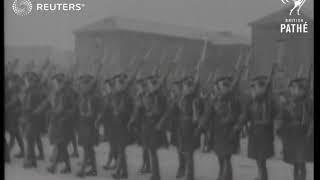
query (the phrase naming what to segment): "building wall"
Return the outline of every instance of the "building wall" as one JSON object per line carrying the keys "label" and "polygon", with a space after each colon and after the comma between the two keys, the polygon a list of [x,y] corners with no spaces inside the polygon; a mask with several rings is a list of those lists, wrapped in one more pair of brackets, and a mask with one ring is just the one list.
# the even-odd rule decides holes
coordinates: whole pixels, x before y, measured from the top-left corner
{"label": "building wall", "polygon": [[[130,72],[133,64],[133,57],[137,56],[136,62],[140,60],[152,46],[152,52],[147,60],[146,64],[142,68],[142,73],[146,75],[149,74],[159,65],[162,58],[164,59],[163,63],[160,67],[161,72],[166,72],[169,66],[169,62],[175,58],[178,49],[183,45],[183,52],[178,62],[178,71],[188,73],[195,69],[196,65],[200,58],[202,49],[204,44],[202,40],[194,40],[143,33],[123,31],[119,31],[115,32],[107,32],[103,34],[86,33],[84,34],[76,35],[75,47],[75,51],[79,64],[79,71],[83,73],[84,72],[94,73],[97,68],[94,64],[95,59],[103,59],[103,71],[106,76],[123,71]],[[209,44],[207,52],[207,57],[201,68],[201,76],[203,79],[217,68],[221,70],[230,73],[240,53],[240,49],[249,46],[243,45],[215,45]]]}

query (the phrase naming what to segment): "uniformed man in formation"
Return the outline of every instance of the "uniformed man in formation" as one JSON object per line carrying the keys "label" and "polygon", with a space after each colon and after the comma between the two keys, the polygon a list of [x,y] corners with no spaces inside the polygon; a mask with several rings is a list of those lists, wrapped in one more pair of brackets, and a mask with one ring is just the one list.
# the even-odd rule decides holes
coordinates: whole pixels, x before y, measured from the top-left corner
{"label": "uniformed man in formation", "polygon": [[[243,78],[243,73],[248,70],[248,65],[239,65],[230,77],[227,73],[202,82],[199,75],[202,59],[191,73],[178,78],[172,74],[179,66],[176,60],[169,62],[169,68],[163,73],[160,68],[148,75],[142,75],[141,68],[146,62],[145,57],[132,67],[133,72],[121,72],[105,79],[98,75],[84,74],[76,78],[70,75],[62,73],[51,74],[48,78],[43,78],[43,74],[32,71],[25,72],[22,76],[12,71],[6,71],[5,86],[5,129],[9,136],[9,140],[5,138],[5,160],[10,164],[12,148],[17,141],[19,153],[14,155],[15,158],[24,158],[23,168],[37,168],[37,160],[45,160],[42,144],[43,135],[48,133],[49,141],[53,148],[50,157],[50,166],[46,168],[49,173],[56,173],[59,163],[64,163],[64,168],[59,172],[64,174],[72,172],[69,153],[75,158],[79,158],[78,145],[83,149],[83,158],[76,176],[80,177],[97,176],[98,172],[95,149],[103,139],[109,143],[108,159],[102,169],[113,172],[112,179],[129,179],[126,150],[129,145],[137,143],[141,146],[142,154],[140,175],[150,174],[150,180],[161,180],[161,176],[159,163],[158,150],[169,145],[176,146],[178,166],[176,178],[190,180],[195,180],[194,153],[204,142],[205,151],[210,153],[211,148],[217,157],[219,166],[218,180],[232,180],[234,176],[231,157],[238,153],[240,145],[240,133],[246,128],[248,139],[248,158],[255,160],[258,171],[257,180],[268,180],[267,160],[274,156],[274,142],[275,136],[280,136],[283,144],[284,161],[294,166],[293,180],[306,180],[306,162],[313,162],[314,157],[313,146],[314,127],[312,77],[312,64],[307,77],[295,77],[289,83],[287,88],[279,93],[273,86],[280,67],[279,63],[274,63],[268,75],[259,75],[249,80],[249,89],[240,89]],[[102,124],[104,138],[99,138],[99,129]],[[242,95],[247,91],[249,99],[244,103]],[[73,153],[67,152],[69,144],[73,146]],[[38,147],[38,157],[34,150]],[[201,141],[201,134],[206,140]]]}

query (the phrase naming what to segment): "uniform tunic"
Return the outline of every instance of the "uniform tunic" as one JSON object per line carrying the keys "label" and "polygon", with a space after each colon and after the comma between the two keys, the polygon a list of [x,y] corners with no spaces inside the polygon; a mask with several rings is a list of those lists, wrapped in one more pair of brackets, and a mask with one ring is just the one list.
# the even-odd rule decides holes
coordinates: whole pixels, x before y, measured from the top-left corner
{"label": "uniform tunic", "polygon": [[130,118],[130,122],[133,127],[134,127],[132,131],[133,131],[138,138],[137,140],[139,145],[144,145],[143,142],[143,138],[144,134],[142,130],[142,124],[145,120],[144,121],[145,115],[144,117],[145,110],[143,106],[142,98],[145,94],[146,93],[141,93],[137,95],[136,95],[135,99],[134,108],[132,114]]}
{"label": "uniform tunic", "polygon": [[41,132],[43,127],[42,126],[44,123],[44,117],[42,113],[38,114],[33,113],[34,110],[41,104],[45,97],[43,93],[39,87],[37,86],[33,86],[26,90],[26,96],[23,104],[22,111],[24,120],[24,130],[23,130],[25,137],[30,139],[34,139],[39,136]]}
{"label": "uniform tunic", "polygon": [[13,89],[11,90],[7,90],[6,95],[7,99],[6,103],[10,103],[11,104],[7,107],[6,108],[5,124],[6,130],[10,133],[18,133],[19,129],[19,118],[21,114],[21,110],[22,104],[20,100],[18,98],[18,94],[17,90],[13,90]]}
{"label": "uniform tunic", "polygon": [[53,144],[65,143],[66,144],[70,141],[73,134],[72,128],[73,130],[73,123],[72,123],[74,116],[76,108],[76,103],[73,95],[71,89],[65,88],[56,93],[56,94],[52,99],[51,104],[51,108],[49,112],[49,118],[50,116],[49,125],[49,135],[50,143]]}
{"label": "uniform tunic", "polygon": [[84,146],[92,146],[97,145],[98,141],[98,131],[96,127],[95,128],[95,123],[98,117],[98,115],[101,111],[100,112],[100,107],[99,98],[96,96],[91,94],[91,95],[82,96],[80,97],[77,112],[79,118],[78,123],[78,139],[79,145]]}
{"label": "uniform tunic", "polygon": [[170,132],[171,132],[170,142],[169,143],[175,146],[178,146],[178,127],[179,129],[178,123],[180,122],[179,119],[180,115],[179,114],[180,112],[177,100],[169,99],[168,107],[162,118],[160,123],[162,127]]}
{"label": "uniform tunic", "polygon": [[200,146],[199,136],[195,136],[195,130],[197,126],[197,122],[194,121],[193,116],[193,109],[192,107],[197,94],[193,93],[182,97],[182,98],[179,103],[179,107],[180,111],[179,116],[180,114],[178,125],[178,149],[182,152],[192,152],[197,148]]}
{"label": "uniform tunic", "polygon": [[142,110],[144,115],[142,123],[142,140],[143,144],[147,147],[151,147],[156,149],[162,146],[167,144],[166,139],[165,132],[163,131],[156,130],[155,127],[160,120],[161,116],[164,114],[165,110],[165,104],[166,106],[165,97],[161,94],[160,90],[152,93],[148,93],[142,97],[143,104],[143,108]]}
{"label": "uniform tunic", "polygon": [[274,140],[273,121],[275,114],[275,106],[270,98],[261,98],[263,99],[253,100],[245,107],[245,115],[246,121],[250,124],[248,134],[248,157],[253,159],[260,160],[268,159],[274,155],[274,144],[273,146]]}
{"label": "uniform tunic", "polygon": [[212,146],[217,156],[227,156],[233,154],[237,152],[239,148],[239,134],[232,134],[235,124],[237,123],[241,110],[239,102],[233,94],[228,94],[221,97],[216,98],[206,105],[207,106],[202,121],[210,122],[212,123],[213,141],[212,139],[213,144]]}
{"label": "uniform tunic", "polygon": [[129,94],[126,89],[125,91],[120,91],[113,94],[111,95],[112,117],[113,115],[112,123],[114,127],[114,130],[112,130],[112,136],[118,144],[118,146],[122,148],[126,146],[134,141],[134,137],[131,136],[127,128],[127,125],[130,119],[131,114],[133,110],[133,104],[132,100],[129,95]]}
{"label": "uniform tunic", "polygon": [[312,144],[309,140],[313,138],[308,139],[307,134],[309,126],[312,122],[313,116],[313,104],[311,100],[307,98],[298,100],[289,99],[288,103],[285,104],[282,110],[282,124],[279,132],[283,142],[284,154],[284,161],[291,164],[296,163],[304,163],[311,160],[312,152],[314,150],[311,150]]}
{"label": "uniform tunic", "polygon": [[110,99],[111,101],[110,95],[104,97],[104,101],[103,114],[103,123],[105,135],[108,139],[110,143],[114,143],[113,142],[115,138],[112,138],[112,133],[110,132],[114,129],[113,120],[112,122],[113,116],[112,109]]}

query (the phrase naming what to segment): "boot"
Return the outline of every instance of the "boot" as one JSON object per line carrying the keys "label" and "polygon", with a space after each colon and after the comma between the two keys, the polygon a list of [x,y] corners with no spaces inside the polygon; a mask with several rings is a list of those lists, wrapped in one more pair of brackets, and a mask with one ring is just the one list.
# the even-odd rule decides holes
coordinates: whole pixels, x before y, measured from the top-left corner
{"label": "boot", "polygon": [[15,158],[20,159],[24,157],[24,152],[21,151],[20,153],[14,155]]}
{"label": "boot", "polygon": [[94,168],[91,169],[85,173],[85,176],[97,176],[97,170]]}
{"label": "boot", "polygon": [[112,173],[112,178],[117,180],[120,179],[127,179],[128,178],[128,174],[120,173],[114,173],[113,175]]}
{"label": "boot", "polygon": [[143,167],[139,170],[140,175],[141,174],[146,174],[151,173],[151,171],[150,167],[145,166]]}
{"label": "boot", "polygon": [[[66,167],[59,172],[62,174],[67,174],[71,173],[71,169],[70,160],[68,156],[64,158],[65,166]],[[69,154],[67,154],[68,152],[67,151],[63,152],[67,155]]]}
{"label": "boot", "polygon": [[71,173],[71,167],[67,167],[67,166],[59,172],[62,174],[67,174]]}
{"label": "boot", "polygon": [[8,156],[6,152],[5,159],[5,163],[10,163],[10,157],[9,154]]}
{"label": "boot", "polygon": [[178,169],[177,173],[176,178],[181,178],[185,176],[185,168],[184,168],[180,166]]}
{"label": "boot", "polygon": [[77,177],[81,178],[85,177],[85,172],[83,170],[79,171],[76,175]]}
{"label": "boot", "polygon": [[75,151],[69,156],[72,158],[79,158],[79,153],[76,151]]}
{"label": "boot", "polygon": [[37,164],[36,161],[28,161],[23,164],[23,168],[28,169],[33,168],[37,168]]}
{"label": "boot", "polygon": [[37,156],[37,160],[40,160],[41,161],[45,159],[43,153],[41,153]]}
{"label": "boot", "polygon": [[81,178],[84,177],[85,177],[85,171],[87,164],[86,165],[86,160],[83,160],[85,161],[81,163],[81,167],[80,171],[76,174],[76,176]]}
{"label": "boot", "polygon": [[55,166],[51,166],[47,168],[47,171],[52,174],[55,174],[56,172],[56,167]]}
{"label": "boot", "polygon": [[114,165],[111,166],[110,164],[112,163],[107,163],[107,164],[103,166],[103,169],[107,171],[109,170],[113,170],[117,167]]}
{"label": "boot", "polygon": [[152,176],[151,175],[150,180],[160,180],[160,176]]}

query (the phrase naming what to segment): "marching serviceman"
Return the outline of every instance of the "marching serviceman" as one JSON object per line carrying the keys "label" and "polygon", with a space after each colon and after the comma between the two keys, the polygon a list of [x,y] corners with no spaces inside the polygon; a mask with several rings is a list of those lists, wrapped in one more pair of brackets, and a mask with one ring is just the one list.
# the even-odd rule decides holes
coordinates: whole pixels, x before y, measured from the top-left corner
{"label": "marching serviceman", "polygon": [[133,129],[140,133],[139,134],[139,142],[138,142],[142,147],[142,165],[139,171],[139,173],[144,174],[151,173],[151,164],[147,145],[144,141],[144,136],[145,134],[143,130],[147,129],[145,128],[144,128],[146,124],[144,122],[145,115],[145,111],[143,101],[144,96],[147,94],[147,85],[146,80],[145,78],[141,78],[137,80],[135,84],[136,86],[136,90],[134,109],[131,118],[128,124],[128,129],[131,130]]}
{"label": "marching serviceman", "polygon": [[183,164],[183,160],[185,165],[181,164],[182,170],[186,171],[180,173],[185,175],[186,180],[194,180],[194,157],[193,157],[195,149],[200,145],[200,137],[198,133],[196,133],[197,123],[197,119],[195,119],[195,113],[193,106],[196,99],[198,97],[200,85],[198,73],[196,73],[194,77],[188,77],[183,81],[182,90],[182,96],[178,104],[180,112],[179,115],[181,116],[177,119],[179,120],[178,129],[179,130],[178,135],[178,144],[179,152],[181,152],[183,157],[181,159]]}
{"label": "marching serviceman", "polygon": [[213,134],[213,143],[214,141],[213,149],[218,157],[219,165],[220,167],[218,179],[221,180],[232,180],[233,178],[232,171],[231,156],[237,152],[239,147],[239,133],[233,133],[233,129],[237,122],[239,118],[241,111],[240,103],[238,99],[238,87],[242,72],[243,72],[244,68],[240,68],[234,75],[233,77],[228,76],[222,77],[217,79],[215,83],[216,89],[216,95],[214,99],[210,102],[206,104],[205,111],[201,119],[199,124],[198,131],[206,126],[211,120],[213,124],[212,130]]}
{"label": "marching serviceman", "polygon": [[276,116],[276,105],[272,88],[273,84],[274,75],[276,71],[276,65],[273,65],[272,70],[270,76],[258,76],[252,79],[250,86],[251,101],[245,106],[238,124],[235,126],[234,131],[239,132],[246,124],[250,123],[248,137],[248,157],[253,159],[256,161],[258,169],[258,180],[268,180],[268,176],[266,164],[267,159],[271,158],[274,154],[274,129],[273,131],[274,124],[274,120]]}
{"label": "marching serviceman", "polygon": [[[113,123],[113,115],[111,103],[111,98],[113,91],[114,93],[115,80],[113,78],[107,79],[106,79],[104,83],[104,90],[103,88],[104,95],[104,99],[103,118],[104,134],[105,136],[108,140],[110,149],[108,153],[108,159],[106,163],[103,167],[106,170],[116,169],[117,156],[118,155],[116,147],[118,142],[117,143],[117,138],[112,135],[116,134],[112,132],[116,130],[115,129]],[[111,165],[112,161],[114,161],[114,165],[113,166]]]}
{"label": "marching serviceman", "polygon": [[13,148],[16,139],[20,150],[20,153],[16,154],[15,157],[18,158],[23,158],[25,154],[23,138],[20,129],[20,124],[19,119],[21,114],[21,110],[22,104],[21,100],[19,97],[21,92],[22,80],[18,74],[10,73],[6,79],[7,80],[6,95],[5,113],[6,114],[5,118],[5,126],[10,136],[10,140],[8,145],[9,151]]}
{"label": "marching serviceman", "polygon": [[[180,111],[179,106],[179,101],[181,97],[182,85],[182,80],[178,80],[173,82],[172,81],[172,85],[170,89],[168,100],[168,106],[166,109],[166,111],[157,125],[157,129],[159,130],[163,130],[165,129],[169,130],[170,134],[170,144],[174,145],[174,146],[178,147],[178,132],[180,132],[178,128],[179,128],[178,123],[180,122],[179,120],[180,114],[179,116]],[[179,148],[177,148],[178,158],[178,164],[179,162],[178,170],[175,178],[179,178],[184,177],[185,173],[185,159],[182,152],[181,152]]]}
{"label": "marching serviceman", "polygon": [[25,81],[25,86],[26,86],[24,94],[25,94],[22,110],[22,121],[24,129],[24,136],[26,140],[26,150],[25,157],[24,168],[28,168],[37,167],[36,157],[35,152],[35,146],[40,137],[40,133],[41,129],[39,127],[40,121],[43,121],[43,117],[42,114],[35,114],[34,109],[40,105],[45,97],[45,96],[42,90],[39,86],[39,77],[36,73],[32,72],[27,72],[24,77]]}
{"label": "marching serviceman", "polygon": [[281,111],[281,116],[280,120],[282,120],[280,127],[278,132],[283,141],[283,145],[284,161],[294,166],[294,180],[306,180],[306,163],[311,160],[312,152],[312,142],[311,142],[313,134],[313,124],[314,112],[312,99],[310,98],[311,76],[311,69],[309,69],[309,78],[301,78],[299,77],[290,81],[289,86],[289,96],[282,106]]}
{"label": "marching serviceman", "polygon": [[[99,138],[98,133],[96,126],[97,122],[99,119],[101,112],[101,105],[99,99],[95,93],[96,83],[96,79],[91,75],[86,75],[80,76],[80,94],[78,108],[78,141],[79,145],[83,147],[84,151],[84,157],[82,162],[80,171],[77,174],[78,177],[91,176],[97,176],[97,168],[95,152],[94,148],[98,143]],[[91,168],[87,171],[85,171],[87,167]]]}
{"label": "marching serviceman", "polygon": [[114,179],[128,178],[127,162],[126,157],[125,150],[131,139],[130,138],[129,131],[127,127],[130,120],[131,114],[133,110],[133,101],[130,95],[130,89],[135,81],[138,71],[144,61],[141,62],[129,79],[126,74],[115,75],[115,91],[111,97],[111,101],[114,130],[112,136],[117,138],[117,143],[116,150],[118,154],[117,159],[116,172],[112,175]]}
{"label": "marching serviceman", "polygon": [[64,174],[71,172],[71,167],[69,155],[67,148],[72,136],[73,131],[71,131],[73,125],[72,123],[72,115],[74,114],[76,105],[74,97],[71,88],[67,86],[66,82],[66,78],[64,74],[58,73],[52,77],[53,87],[53,91],[34,111],[35,114],[38,114],[47,109],[49,114],[49,138],[50,142],[54,147],[52,158],[52,164],[46,169],[51,173],[55,173],[57,166],[59,162],[65,162],[65,168],[60,172]]}

